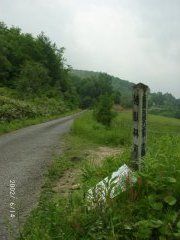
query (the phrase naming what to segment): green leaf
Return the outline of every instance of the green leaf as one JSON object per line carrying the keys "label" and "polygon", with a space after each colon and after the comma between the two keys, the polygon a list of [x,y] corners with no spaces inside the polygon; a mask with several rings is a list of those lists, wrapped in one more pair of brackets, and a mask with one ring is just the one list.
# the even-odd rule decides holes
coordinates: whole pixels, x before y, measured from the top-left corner
{"label": "green leaf", "polygon": [[176,183],[176,179],[172,177],[168,177],[166,178],[167,182],[172,183]]}
{"label": "green leaf", "polygon": [[156,200],[156,195],[154,194],[150,194],[148,197],[149,202],[152,203]]}
{"label": "green leaf", "polygon": [[160,202],[155,202],[150,204],[153,209],[156,210],[161,210],[163,206],[164,205]]}
{"label": "green leaf", "polygon": [[166,240],[167,238],[163,236],[161,236],[160,235],[159,240]]}
{"label": "green leaf", "polygon": [[180,236],[180,233],[174,233],[173,236],[177,238],[178,240]]}
{"label": "green leaf", "polygon": [[162,226],[163,222],[160,220],[151,220],[152,226],[154,228],[158,228]]}
{"label": "green leaf", "polygon": [[177,226],[178,229],[180,229],[180,221],[178,221]]}
{"label": "green leaf", "polygon": [[170,205],[171,206],[175,205],[176,203],[176,198],[175,198],[172,196],[166,196],[164,199],[164,201]]}
{"label": "green leaf", "polygon": [[132,230],[132,227],[130,225],[126,224],[124,224],[124,229],[128,230]]}

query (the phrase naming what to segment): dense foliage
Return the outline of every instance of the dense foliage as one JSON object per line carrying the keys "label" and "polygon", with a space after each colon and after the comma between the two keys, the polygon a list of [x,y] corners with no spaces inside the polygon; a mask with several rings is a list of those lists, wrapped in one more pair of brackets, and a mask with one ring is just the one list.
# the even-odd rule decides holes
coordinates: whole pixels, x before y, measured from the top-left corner
{"label": "dense foliage", "polygon": [[[100,74],[89,79],[90,78],[83,79],[69,74],[70,67],[66,65],[63,55],[64,51],[64,48],[59,48],[43,33],[34,38],[31,34],[22,33],[20,28],[12,27],[8,28],[5,24],[1,22],[0,27],[0,88],[3,89],[3,96],[11,98],[15,104],[16,99],[24,102],[24,106],[28,106],[29,102],[33,102],[34,107],[39,109],[39,101],[42,108],[41,114],[43,114],[47,112],[51,114],[57,114],[59,109],[58,105],[62,105],[63,101],[65,106],[64,111],[78,107],[85,108],[94,107],[97,103],[102,95],[108,94],[109,98],[113,97],[116,104],[120,104],[121,100],[121,95],[119,91],[113,91],[112,84],[112,78],[107,74]],[[9,105],[9,114],[2,118],[9,121],[19,117],[21,119],[26,116],[17,111],[17,115],[10,111],[11,107]],[[54,104],[54,110],[48,108],[51,103]],[[11,90],[11,94],[4,94],[5,90]],[[4,114],[5,105],[1,107],[1,113]],[[35,117],[37,115],[33,114],[31,115]],[[62,109],[60,106],[60,114]]]}
{"label": "dense foliage", "polygon": [[180,99],[176,99],[172,94],[167,93],[163,94],[160,92],[156,93],[152,93],[150,96],[149,103],[150,109],[150,113],[159,115],[163,115],[169,117],[174,117],[180,119]]}
{"label": "dense foliage", "polygon": [[[72,70],[66,63],[63,56],[64,54],[64,48],[58,48],[43,32],[36,37],[35,37],[28,33],[22,33],[18,27],[8,27],[2,22],[0,22],[0,88],[11,90],[11,95],[3,95],[10,98],[14,101],[17,99],[24,102],[25,106],[32,102],[35,108],[38,102],[45,104],[40,104],[43,109],[44,110],[40,112],[57,113],[59,108],[61,113],[63,108],[65,111],[79,107],[84,109],[96,106],[103,95],[109,95],[109,103],[112,99],[114,103],[128,108],[132,106],[132,89],[133,83],[109,75],[105,73],[101,73],[89,71]],[[150,111],[151,113],[180,118],[180,99],[176,99],[169,93],[163,94],[159,92],[150,94],[149,103]],[[8,119],[14,119],[15,115],[9,109]],[[25,115],[17,114],[16,117],[21,119]],[[54,109],[48,109],[49,104],[54,105]],[[5,104],[1,109],[1,115],[5,110]],[[7,113],[5,117],[2,119],[7,119]],[[9,116],[11,112],[13,116]]]}
{"label": "dense foliage", "polygon": [[[158,92],[156,93],[150,93],[149,96],[149,102],[148,104],[150,109],[150,113],[167,116],[171,117],[180,118],[180,99],[176,99],[172,94],[168,93],[162,94],[164,93]],[[123,107],[130,108],[132,107],[132,88],[134,84],[125,80],[123,80],[119,78],[108,75],[111,80],[114,94],[114,102],[123,106]],[[79,82],[83,83],[87,81],[90,82],[95,80],[93,79],[97,79],[99,75],[102,75],[102,73],[89,71],[73,70],[71,70],[70,75],[74,82],[79,86]],[[86,99],[88,104],[91,102],[89,95]],[[91,85],[91,83],[88,84]]]}
{"label": "dense foliage", "polygon": [[26,103],[22,101],[16,100],[9,98],[0,96],[0,122],[7,121],[9,122],[16,119],[20,119],[31,118],[42,115],[41,111],[39,110],[34,106],[30,104]]}
{"label": "dense foliage", "polygon": [[112,78],[110,75],[103,73],[100,74],[91,76],[83,79],[78,76],[74,75],[71,74],[70,76],[72,80],[76,87],[80,100],[80,107],[83,108],[87,108],[95,106],[100,99],[100,97],[104,95],[108,95],[109,97],[109,101],[112,97],[116,102],[116,103],[120,103],[120,92],[118,91],[115,92],[113,89],[112,82]]}
{"label": "dense foliage", "polygon": [[111,123],[114,116],[114,115],[112,111],[112,107],[113,103],[111,98],[107,95],[102,95],[99,102],[98,103],[94,111],[94,115],[97,121],[101,123],[106,126],[110,126]]}
{"label": "dense foliage", "polygon": [[50,40],[43,32],[35,38],[31,34],[23,33],[22,34],[21,29],[14,27],[8,28],[4,23],[0,23],[0,87],[7,87],[12,89],[16,89],[21,99],[46,96],[51,99],[55,97],[66,101],[72,107],[78,105],[77,94],[68,76],[69,67],[65,63],[63,55],[64,51],[64,48],[59,48],[53,43]]}
{"label": "dense foliage", "polygon": [[[107,74],[90,71],[75,70],[71,70],[70,75],[76,85],[79,86],[80,84],[81,83],[88,82],[92,81],[93,82],[99,78],[99,76],[101,76],[106,75],[111,81],[111,88],[113,92],[114,97],[114,101],[116,104],[120,104],[124,106],[125,107],[131,107],[132,105],[132,89],[133,83],[131,83],[125,80],[108,75]],[[91,83],[88,84],[91,85]]]}

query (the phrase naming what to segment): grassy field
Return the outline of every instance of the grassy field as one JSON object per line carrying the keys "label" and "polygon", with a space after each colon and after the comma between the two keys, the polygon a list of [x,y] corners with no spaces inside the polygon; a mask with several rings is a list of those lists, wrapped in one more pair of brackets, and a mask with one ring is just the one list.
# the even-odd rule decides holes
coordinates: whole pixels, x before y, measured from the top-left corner
{"label": "grassy field", "polygon": [[[176,119],[149,115],[148,120],[148,153],[143,159],[143,168],[141,172],[136,172],[137,182],[132,186],[126,183],[126,191],[112,199],[108,198],[105,204],[98,206],[94,209],[89,209],[86,197],[87,190],[105,177],[110,175],[113,171],[118,169],[123,163],[130,164],[131,155],[132,133],[132,127],[131,112],[124,111],[119,113],[113,122],[111,127],[107,128],[95,121],[91,112],[86,113],[75,121],[70,134],[66,138],[64,153],[61,157],[57,157],[54,162],[50,167],[46,182],[42,192],[38,207],[32,213],[25,225],[20,238],[22,240],[31,240],[70,239],[74,240],[79,239],[87,240],[94,239],[120,239],[124,240],[135,239],[169,240],[179,239],[180,235],[180,136],[180,121]],[[88,151],[96,150],[100,146],[107,146],[111,148],[115,147],[121,149],[122,153],[115,156],[106,157],[100,164],[93,164],[88,159]],[[62,191],[58,193],[55,189],[58,183],[62,183],[63,176],[66,176],[67,171],[72,172],[81,169],[75,178],[73,184],[77,182],[81,186],[65,195]]]}
{"label": "grassy field", "polygon": [[180,110],[178,106],[173,106],[172,108],[172,106],[167,108],[165,107],[157,108],[153,108],[153,106],[150,110],[149,108],[149,113],[156,115],[164,116],[169,117],[173,117],[179,119],[180,119]]}

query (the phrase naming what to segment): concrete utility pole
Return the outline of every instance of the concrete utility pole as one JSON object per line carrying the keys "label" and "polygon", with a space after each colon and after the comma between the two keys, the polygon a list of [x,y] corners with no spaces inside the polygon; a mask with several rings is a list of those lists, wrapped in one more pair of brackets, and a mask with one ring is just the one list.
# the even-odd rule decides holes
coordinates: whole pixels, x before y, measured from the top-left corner
{"label": "concrete utility pole", "polygon": [[133,166],[135,170],[139,170],[141,169],[140,158],[144,156],[146,153],[146,139],[147,131],[146,127],[147,113],[147,103],[148,91],[149,87],[141,83],[139,83],[133,87],[133,123],[134,127],[133,128]]}

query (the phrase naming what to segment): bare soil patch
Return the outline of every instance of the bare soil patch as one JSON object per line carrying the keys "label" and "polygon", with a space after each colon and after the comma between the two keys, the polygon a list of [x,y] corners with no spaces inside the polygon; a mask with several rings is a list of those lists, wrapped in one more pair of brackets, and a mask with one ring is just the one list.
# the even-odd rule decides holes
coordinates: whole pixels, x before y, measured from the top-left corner
{"label": "bare soil patch", "polygon": [[63,175],[59,180],[56,185],[53,189],[56,193],[60,193],[61,195],[66,196],[71,192],[74,190],[79,189],[79,184],[77,184],[78,178],[80,175],[81,174],[81,170],[79,169],[70,169],[66,171],[65,171]]}
{"label": "bare soil patch", "polygon": [[98,165],[102,164],[103,160],[106,158],[111,156],[112,157],[116,156],[122,153],[122,149],[118,148],[114,148],[106,147],[103,146],[93,150],[90,150],[88,151],[89,155],[88,153],[88,158],[93,164]]}
{"label": "bare soil patch", "polygon": [[[81,170],[76,168],[74,169],[70,169],[64,172],[63,176],[62,176],[56,184],[56,185],[53,189],[56,193],[60,194],[63,196],[68,196],[69,193],[80,188],[80,184],[78,183],[78,179],[79,179],[81,174]],[[89,150],[86,151],[85,154],[87,156],[87,160],[92,162],[92,164],[98,165],[102,164],[103,160],[108,157],[112,156],[116,156],[122,153],[122,149],[118,148],[102,147],[98,147],[97,149]]]}

